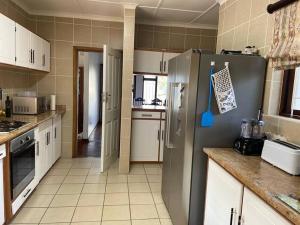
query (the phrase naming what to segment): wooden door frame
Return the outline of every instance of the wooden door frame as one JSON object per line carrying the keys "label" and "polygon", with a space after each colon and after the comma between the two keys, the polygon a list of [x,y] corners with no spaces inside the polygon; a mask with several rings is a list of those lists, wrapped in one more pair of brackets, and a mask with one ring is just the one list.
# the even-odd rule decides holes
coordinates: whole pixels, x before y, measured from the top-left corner
{"label": "wooden door frame", "polygon": [[77,135],[78,126],[77,122],[78,118],[77,107],[78,107],[77,100],[77,90],[78,68],[78,53],[81,52],[92,52],[103,53],[103,48],[86,47],[78,46],[73,46],[73,115],[72,134],[72,157],[74,158],[78,156],[77,142],[78,140],[78,133]]}

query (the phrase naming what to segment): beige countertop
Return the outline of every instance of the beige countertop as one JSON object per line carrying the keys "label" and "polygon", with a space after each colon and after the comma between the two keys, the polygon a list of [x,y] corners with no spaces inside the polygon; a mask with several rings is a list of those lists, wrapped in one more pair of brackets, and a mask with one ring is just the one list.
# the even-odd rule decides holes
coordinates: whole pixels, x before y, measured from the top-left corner
{"label": "beige countertop", "polygon": [[26,125],[9,133],[10,134],[0,134],[0,144],[4,144],[4,143],[13,139],[23,133],[33,128],[34,128],[45,121],[46,121],[59,114],[64,114],[66,110],[65,111],[65,107],[58,107],[56,111],[50,111],[36,115],[14,115],[13,114],[11,118],[0,118],[0,120],[17,120],[21,121],[28,122]]}
{"label": "beige countertop", "polygon": [[245,156],[236,152],[232,149],[224,148],[205,148],[204,151],[207,155],[237,179],[249,189],[251,190],[288,220],[295,224],[300,224],[300,214],[274,196],[283,194],[286,195],[292,195],[295,199],[300,199],[300,176],[292,176],[264,161],[259,156]]}
{"label": "beige countertop", "polygon": [[143,105],[139,106],[132,106],[132,111],[152,111],[165,112],[166,107],[165,106],[149,105]]}

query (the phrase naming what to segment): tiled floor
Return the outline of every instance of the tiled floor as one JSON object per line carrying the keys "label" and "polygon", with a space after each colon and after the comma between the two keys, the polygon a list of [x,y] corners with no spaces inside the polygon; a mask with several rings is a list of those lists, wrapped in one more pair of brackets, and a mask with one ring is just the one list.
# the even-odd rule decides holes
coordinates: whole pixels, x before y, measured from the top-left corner
{"label": "tiled floor", "polygon": [[168,213],[162,200],[160,192],[161,186],[161,166],[157,164],[132,165],[130,175],[118,175],[117,164],[104,173],[99,173],[99,158],[78,158],[76,159],[62,159],[56,163],[43,180],[12,222],[12,224],[28,224],[85,225],[172,225]]}

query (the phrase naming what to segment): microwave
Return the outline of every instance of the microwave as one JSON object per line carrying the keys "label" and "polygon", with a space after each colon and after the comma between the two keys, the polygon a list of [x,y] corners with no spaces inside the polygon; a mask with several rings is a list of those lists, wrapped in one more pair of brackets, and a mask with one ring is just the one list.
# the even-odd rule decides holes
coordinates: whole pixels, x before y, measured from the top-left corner
{"label": "microwave", "polygon": [[48,97],[47,96],[35,97],[24,96],[24,97],[17,96],[12,98],[12,103],[13,107],[12,108],[12,112],[13,114],[17,114],[34,115],[42,113],[50,110],[50,102]]}

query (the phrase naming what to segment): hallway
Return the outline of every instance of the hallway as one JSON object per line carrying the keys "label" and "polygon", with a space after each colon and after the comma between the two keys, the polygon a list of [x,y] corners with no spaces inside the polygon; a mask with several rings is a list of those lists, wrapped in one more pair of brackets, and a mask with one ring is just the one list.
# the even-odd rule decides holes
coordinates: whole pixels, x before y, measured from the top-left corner
{"label": "hallway", "polygon": [[87,140],[78,140],[78,157],[100,157],[101,153],[101,141],[102,127],[100,123],[98,123],[98,124],[89,137],[89,139]]}

